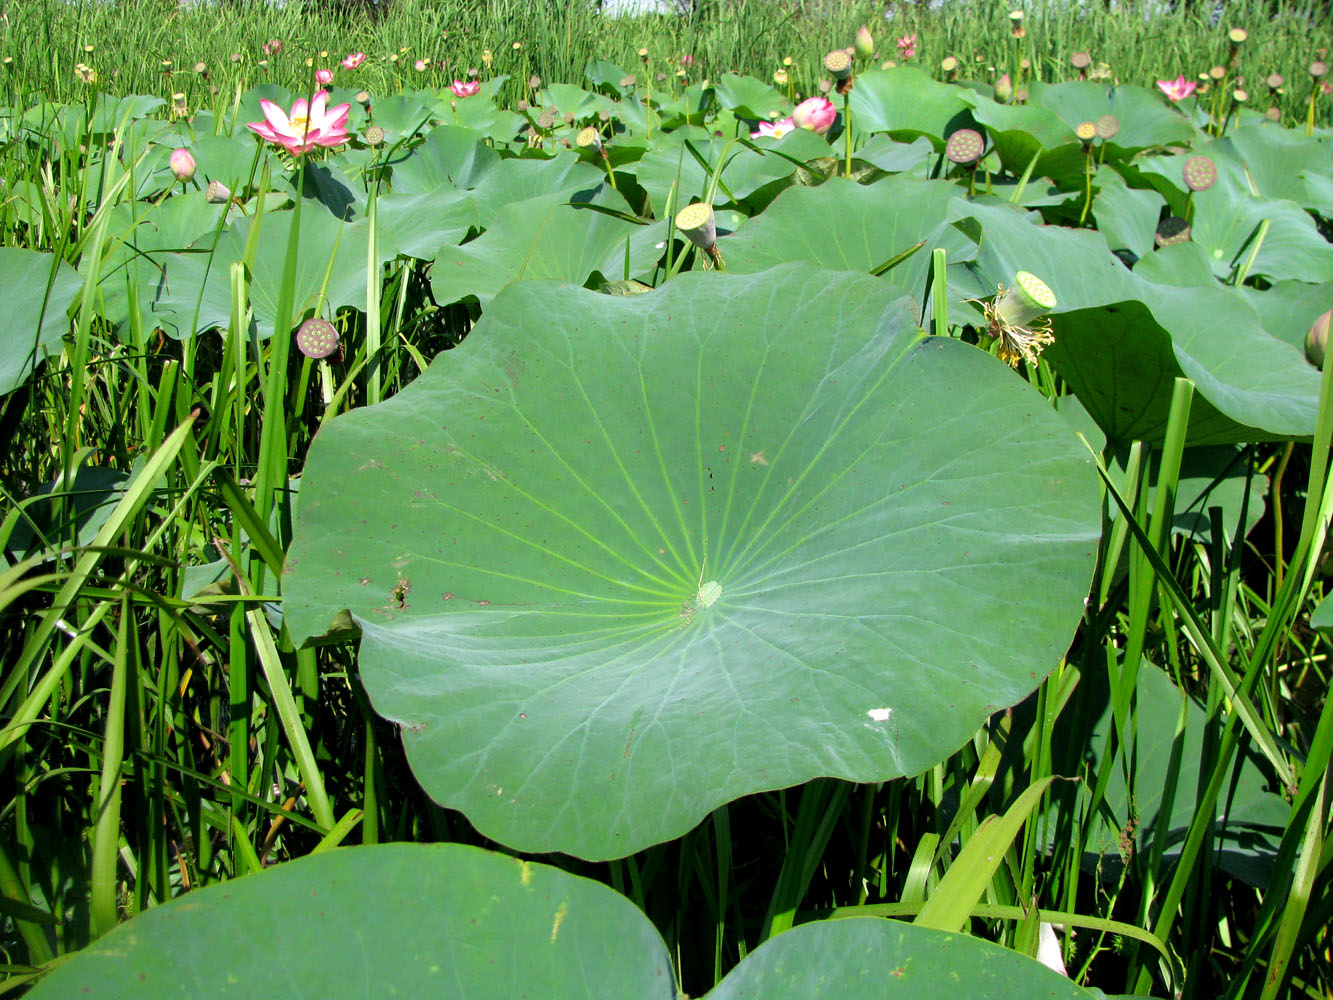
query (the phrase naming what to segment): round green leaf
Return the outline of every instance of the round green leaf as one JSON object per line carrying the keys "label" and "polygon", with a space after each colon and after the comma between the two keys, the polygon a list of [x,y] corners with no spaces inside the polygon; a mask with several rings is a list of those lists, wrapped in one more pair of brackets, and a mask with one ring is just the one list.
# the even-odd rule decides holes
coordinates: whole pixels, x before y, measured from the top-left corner
{"label": "round green leaf", "polygon": [[485,835],[520,849],[614,858],[679,835],[727,800],[825,775],[870,782],[919,772],[953,753],[991,713],[1027,695],[1064,650],[1081,613],[1099,532],[1098,491],[1086,451],[1051,408],[1001,364],[959,341],[923,338],[908,299],[890,301],[883,280],[789,264],[749,277],[692,271],[650,294],[615,298],[548,283],[521,282],[500,293],[466,341],[390,402],[337,417],[321,433],[310,452],[284,588],[287,621],[297,641],[322,632],[346,608],[362,628],[361,677],[378,711],[399,723],[413,771],[434,799],[464,811]]}
{"label": "round green leaf", "polygon": [[887,132],[898,138],[914,138],[919,135],[930,136],[942,150],[945,137],[959,127],[971,124],[969,101],[976,99],[961,86],[938,82],[919,69],[904,66],[888,70],[873,70],[858,74],[850,98],[853,128],[863,132]]}
{"label": "round green leaf", "polygon": [[279,994],[292,1000],[325,1000],[344,997],[455,997],[470,1000],[517,1000],[526,997],[675,1000],[675,982],[666,948],[652,924],[634,905],[605,886],[544,865],[532,864],[465,845],[392,845],[331,851],[292,861],[269,871],[203,889],[136,917],[58,967],[28,995],[34,1000],[76,1000],[81,997],[134,997],[140,1000],[247,1000]]}
{"label": "round green leaf", "polygon": [[1060,974],[1021,954],[981,939],[883,919],[856,917],[799,926],[761,945],[707,995],[707,1000],[741,1000],[748,997],[769,1000],[918,1000],[923,997],[948,997],[952,1000],[1075,1000],[1092,996]]}
{"label": "round green leaf", "polygon": [[53,254],[12,247],[0,247],[0,299],[5,302],[6,322],[0,326],[0,395],[6,394],[23,384],[47,355],[60,353],[69,325],[67,310],[78,293],[81,282],[73,268]]}

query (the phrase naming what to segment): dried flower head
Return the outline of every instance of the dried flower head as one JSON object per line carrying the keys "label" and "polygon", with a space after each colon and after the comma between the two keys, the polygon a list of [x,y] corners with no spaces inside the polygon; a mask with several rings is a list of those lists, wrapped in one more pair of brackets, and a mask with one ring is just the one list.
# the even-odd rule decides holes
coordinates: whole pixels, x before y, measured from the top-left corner
{"label": "dried flower head", "polygon": [[1047,314],[1058,304],[1055,295],[1043,280],[1026,271],[1017,271],[1013,285],[1006,289],[1001,284],[998,294],[989,302],[982,305],[987,324],[987,333],[998,340],[997,356],[1015,369],[1021,360],[1035,365],[1042,350],[1054,340]]}

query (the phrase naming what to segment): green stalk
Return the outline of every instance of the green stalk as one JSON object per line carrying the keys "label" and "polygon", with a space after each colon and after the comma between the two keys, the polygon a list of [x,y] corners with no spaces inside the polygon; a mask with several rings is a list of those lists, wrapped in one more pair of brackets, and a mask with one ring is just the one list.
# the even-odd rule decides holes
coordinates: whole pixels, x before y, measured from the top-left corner
{"label": "green stalk", "polygon": [[118,921],[117,890],[117,868],[121,821],[121,790],[120,773],[124,757],[125,715],[127,676],[127,649],[130,639],[131,605],[127,594],[122,596],[102,747],[102,762],[93,836],[90,888],[90,909],[94,934],[99,937],[114,928]]}

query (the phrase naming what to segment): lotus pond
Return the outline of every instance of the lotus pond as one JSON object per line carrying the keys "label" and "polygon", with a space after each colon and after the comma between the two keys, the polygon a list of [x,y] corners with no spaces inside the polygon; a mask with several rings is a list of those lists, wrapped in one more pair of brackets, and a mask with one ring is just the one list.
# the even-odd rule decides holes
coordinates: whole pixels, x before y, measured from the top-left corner
{"label": "lotus pond", "polygon": [[1311,122],[1291,127],[1205,94],[1087,80],[997,88],[831,52],[827,97],[807,98],[739,73],[655,92],[618,64],[593,60],[578,83],[534,83],[521,104],[503,101],[504,75],[382,96],[337,86],[239,88],[229,109],[180,115],[162,97],[107,95],[0,109],[6,223],[0,266],[4,522],[1,764],[12,789],[0,826],[0,911],[9,987],[40,997],[460,996],[474,997],[1327,996],[1333,911],[1326,560],[1333,377],[1322,365],[1333,298],[1333,134]]}

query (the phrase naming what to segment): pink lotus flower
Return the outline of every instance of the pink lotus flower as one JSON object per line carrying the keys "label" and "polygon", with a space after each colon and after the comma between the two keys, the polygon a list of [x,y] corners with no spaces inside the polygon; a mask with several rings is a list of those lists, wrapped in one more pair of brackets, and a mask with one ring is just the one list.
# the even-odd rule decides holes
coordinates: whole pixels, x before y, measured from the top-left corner
{"label": "pink lotus flower", "polygon": [[262,52],[266,56],[276,54],[280,52],[282,48],[282,44],[281,40],[275,38],[267,41],[261,45]]}
{"label": "pink lotus flower", "polygon": [[363,52],[349,53],[340,63],[345,69],[354,69],[360,66],[366,58]]}
{"label": "pink lotus flower", "polygon": [[827,133],[836,119],[837,112],[833,103],[825,98],[816,96],[807,99],[796,107],[791,118],[796,127],[809,129],[820,135]]}
{"label": "pink lotus flower", "polygon": [[322,89],[314,94],[309,104],[304,98],[296,100],[289,115],[273,102],[262,98],[260,102],[266,121],[247,123],[247,127],[265,139],[282,146],[297,156],[318,147],[334,147],[350,140],[345,128],[351,105],[344,103],[332,109],[327,109],[328,93]]}
{"label": "pink lotus flower", "polygon": [[333,79],[333,73],[330,69],[322,68],[316,71],[315,76],[316,82],[322,86],[332,83]]}
{"label": "pink lotus flower", "polygon": [[752,138],[758,138],[764,136],[780,139],[792,131],[797,127],[791,116],[772,122],[759,122],[758,130],[752,133]]}
{"label": "pink lotus flower", "polygon": [[470,81],[465,83],[458,80],[453,80],[449,88],[455,96],[462,98],[473,96],[479,93],[481,84],[477,81]]}
{"label": "pink lotus flower", "polygon": [[414,62],[414,69],[418,72],[423,72],[430,68],[431,63],[424,59],[419,59]]}
{"label": "pink lotus flower", "polygon": [[1167,80],[1158,80],[1157,85],[1168,98],[1174,103],[1191,95],[1198,86],[1195,82],[1187,80],[1183,74],[1173,81]]}
{"label": "pink lotus flower", "polygon": [[896,44],[900,52],[901,57],[905,59],[909,59],[914,57],[916,53],[915,46],[917,36],[914,34],[898,37]]}

